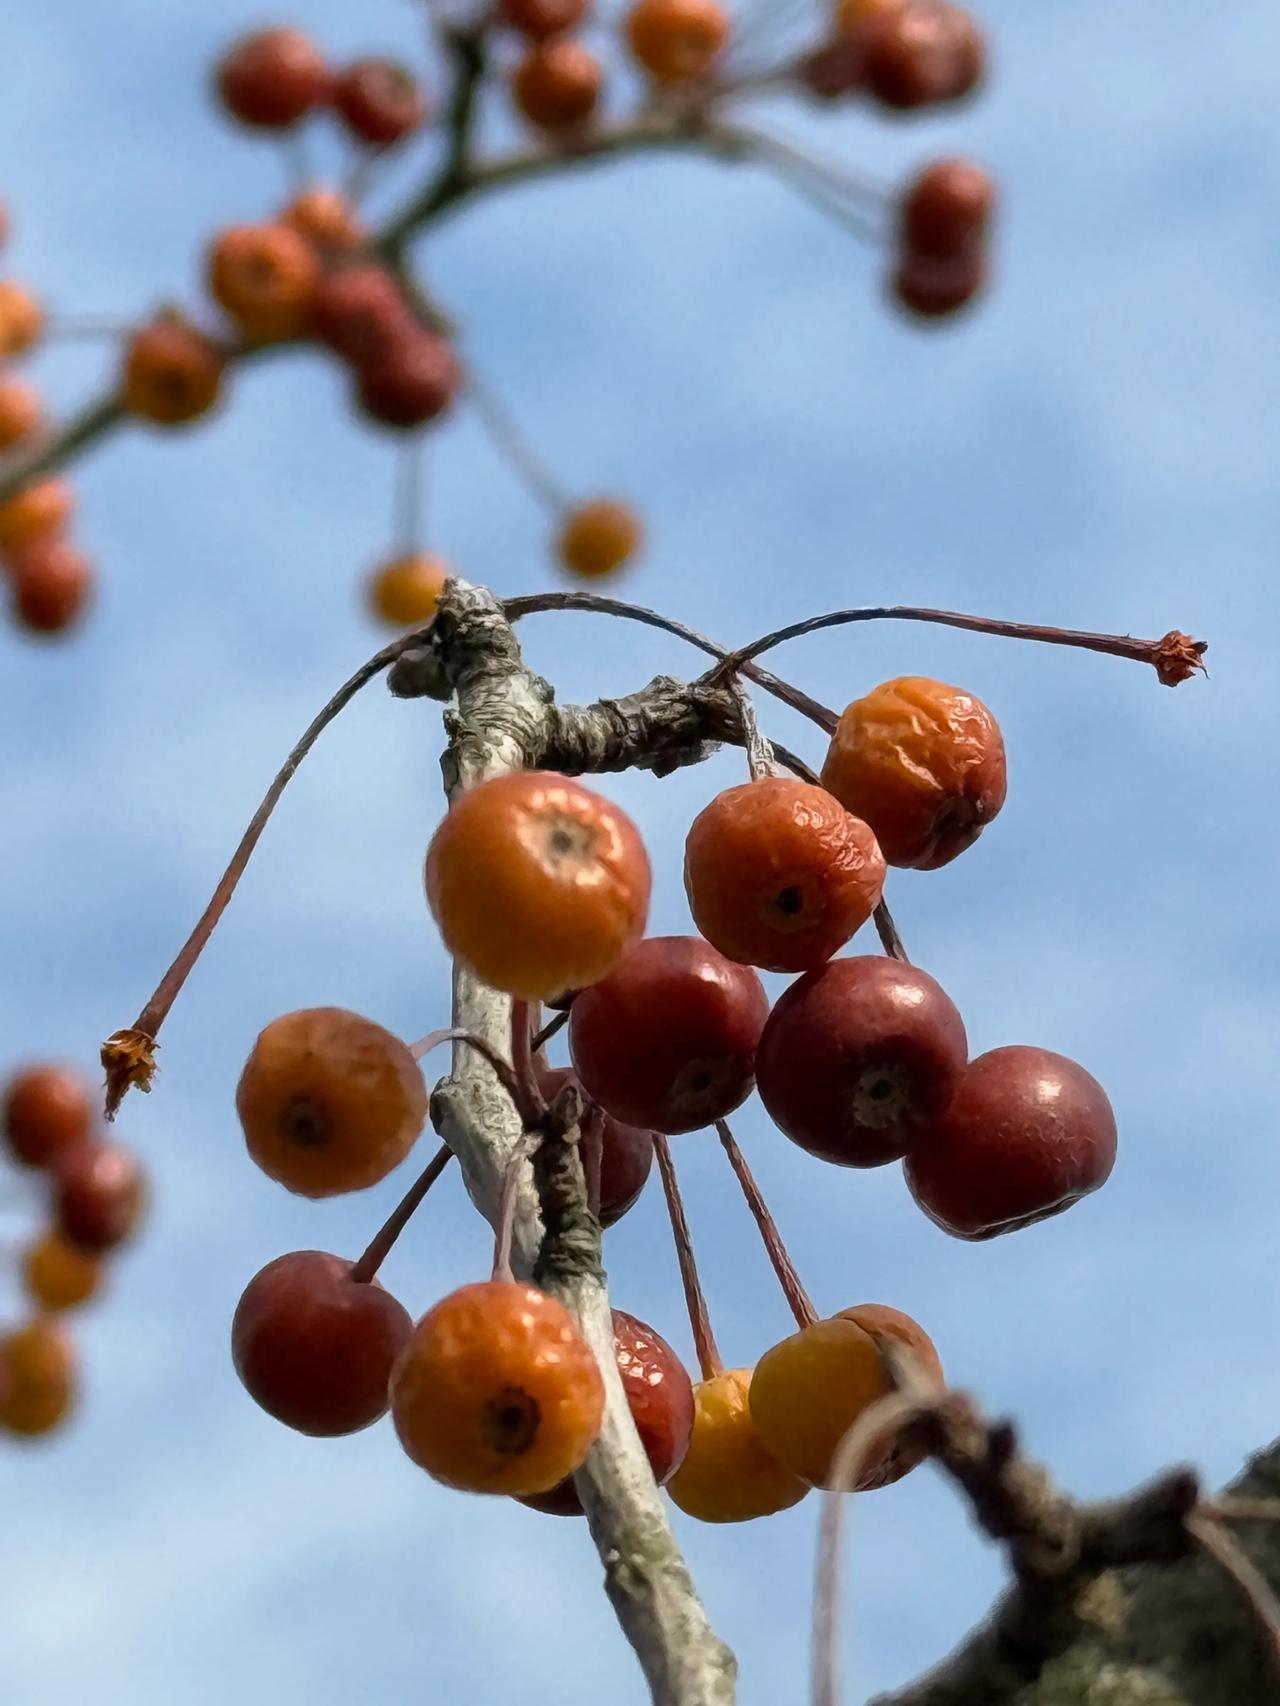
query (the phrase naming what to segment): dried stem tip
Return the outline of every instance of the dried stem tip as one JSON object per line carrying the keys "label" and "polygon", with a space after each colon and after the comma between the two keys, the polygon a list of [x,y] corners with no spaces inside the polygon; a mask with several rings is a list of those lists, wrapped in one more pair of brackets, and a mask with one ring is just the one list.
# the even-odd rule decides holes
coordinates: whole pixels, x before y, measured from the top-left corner
{"label": "dried stem tip", "polygon": [[155,1054],[158,1046],[153,1037],[138,1029],[124,1029],[116,1032],[103,1043],[100,1057],[106,1076],[105,1109],[106,1118],[112,1121],[124,1096],[134,1086],[145,1093],[149,1092],[157,1069]]}

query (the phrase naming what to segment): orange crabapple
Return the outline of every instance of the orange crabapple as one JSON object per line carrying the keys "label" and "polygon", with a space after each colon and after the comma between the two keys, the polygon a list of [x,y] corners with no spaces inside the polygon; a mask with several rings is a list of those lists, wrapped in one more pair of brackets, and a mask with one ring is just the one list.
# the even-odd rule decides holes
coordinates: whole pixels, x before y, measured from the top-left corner
{"label": "orange crabapple", "polygon": [[64,1328],[49,1316],[39,1316],[0,1339],[0,1365],[5,1375],[0,1380],[0,1427],[18,1436],[35,1437],[48,1433],[66,1418],[77,1397],[77,1365],[74,1347]]}
{"label": "orange crabapple", "polygon": [[434,614],[443,587],[452,572],[443,558],[434,553],[416,551],[395,556],[377,565],[366,581],[366,598],[369,609],[378,620],[390,627],[400,629],[417,627],[429,621]]}
{"label": "orange crabapple", "polygon": [[[612,1313],[616,1361],[631,1414],[657,1484],[664,1487],[684,1460],[692,1433],[694,1413],[693,1389],[688,1375],[672,1347],[654,1329],[630,1314],[614,1309]],[[525,1496],[522,1502],[545,1514],[571,1516],[583,1514],[583,1507],[571,1476],[546,1493]]]}
{"label": "orange crabapple", "polygon": [[120,1145],[91,1139],[60,1155],[54,1171],[56,1227],[63,1237],[76,1248],[96,1255],[117,1248],[134,1233],[147,1203],[144,1175],[135,1157]]}
{"label": "orange crabapple", "polygon": [[78,1306],[96,1294],[102,1277],[102,1265],[99,1256],[72,1244],[55,1228],[43,1234],[24,1254],[22,1267],[23,1285],[28,1296],[38,1307],[51,1311],[62,1311]]}
{"label": "orange crabapple", "polygon": [[274,28],[258,31],[235,42],[222,57],[215,70],[215,89],[225,109],[246,126],[270,130],[288,129],[312,109],[328,101],[329,74],[322,54],[306,35],[294,28]]}
{"label": "orange crabapple", "polygon": [[311,244],[296,230],[282,223],[230,227],[215,236],[206,258],[206,276],[210,293],[248,339],[255,342],[276,342],[296,337],[306,329],[310,305],[319,277],[319,263]]}
{"label": "orange crabapple", "polygon": [[1045,1049],[1016,1045],[991,1050],[970,1063],[940,1119],[910,1151],[903,1171],[914,1200],[937,1225],[954,1236],[972,1241],[988,1239],[1057,1215],[1106,1182],[1116,1161],[1117,1133],[1113,1110],[1101,1085],[1078,1063]]}
{"label": "orange crabapple", "polygon": [[339,189],[321,185],[313,185],[301,191],[284,207],[279,216],[280,222],[305,237],[321,251],[335,253],[355,248],[365,240],[366,233],[356,207]]}
{"label": "orange crabapple", "polygon": [[27,486],[0,505],[0,556],[8,557],[40,538],[57,532],[67,523],[74,508],[75,498],[69,482],[61,476],[48,476]]}
{"label": "orange crabapple", "polygon": [[127,411],[160,425],[172,426],[186,423],[208,412],[218,400],[225,361],[225,351],[212,339],[177,313],[165,313],[133,332],[126,343],[121,386],[121,403]]}
{"label": "orange crabapple", "polygon": [[82,615],[92,594],[95,577],[92,562],[68,540],[53,532],[35,539],[14,551],[9,557],[11,613],[18,625],[33,633],[49,635],[65,633]]}
{"label": "orange crabapple", "polygon": [[674,85],[702,77],[708,72],[729,41],[730,19],[720,0],[636,0],[626,19],[627,42],[633,58],[659,85]]}
{"label": "orange crabapple", "polygon": [[625,813],[577,781],[548,772],[519,772],[484,781],[457,797],[433,836],[425,863],[427,899],[446,946],[490,986],[527,1000],[547,999],[587,987],[608,975],[643,932],[647,916],[651,881],[648,857],[637,829]]}
{"label": "orange crabapple", "polygon": [[802,972],[823,964],[865,924],[881,899],[886,863],[871,829],[824,789],[796,779],[771,775],[722,791],[695,819],[685,843],[684,881],[693,919],[702,935],[730,959],[776,972]]}
{"label": "orange crabapple", "polygon": [[82,1077],[70,1068],[46,1063],[27,1067],[8,1082],[0,1109],[0,1125],[10,1157],[26,1167],[43,1168],[53,1164],[60,1154],[87,1140],[93,1130],[94,1106],[90,1093]]}
{"label": "orange crabapple", "polygon": [[0,280],[0,359],[6,359],[23,354],[37,342],[44,328],[45,318],[44,310],[39,300],[29,288],[16,280]]}
{"label": "orange crabapple", "polygon": [[271,1261],[249,1282],[236,1308],[231,1333],[233,1361],[240,1380],[259,1407],[296,1431],[320,1438],[347,1435],[374,1424],[388,1409],[390,1374],[412,1331],[412,1320],[404,1307],[375,1280],[352,1279],[353,1264],[321,1251],[290,1252]]}
{"label": "orange crabapple", "polygon": [[540,42],[565,33],[584,22],[590,10],[590,0],[499,0],[497,16],[503,24],[519,32],[531,41]]}
{"label": "orange crabapple", "polygon": [[407,1046],[379,1024],[341,1008],[321,1007],[290,1012],[276,1019],[259,1034],[238,1082],[236,1105],[250,1156],[264,1172],[294,1193],[315,1199],[362,1189],[377,1183],[404,1160],[418,1139],[426,1119],[428,1099],[420,1068]]}
{"label": "orange crabapple", "polygon": [[585,124],[595,110],[602,87],[602,71],[598,59],[585,44],[566,35],[531,44],[511,75],[512,100],[521,114],[534,126],[553,135],[571,132]]}
{"label": "orange crabapple", "polygon": [[406,66],[394,60],[374,57],[357,60],[336,75],[331,87],[331,104],[348,131],[357,140],[371,147],[384,148],[395,144],[422,127],[427,117],[427,103],[418,80]]}
{"label": "orange crabapple", "polygon": [[569,1027],[571,1060],[585,1093],[608,1113],[628,1125],[672,1135],[698,1130],[737,1109],[752,1091],[757,1046],[769,1012],[768,998],[755,970],[730,961],[698,936],[650,937],[631,950],[607,977],[579,994],[572,1007]]}
{"label": "orange crabapple", "polygon": [[[891,1337],[915,1354],[925,1374],[941,1383],[941,1366],[931,1341],[913,1320],[884,1306],[859,1306],[801,1329],[765,1353],[757,1363],[750,1390],[751,1417],[765,1446],[786,1468],[813,1487],[832,1487],[836,1456],[847,1433],[871,1405],[892,1393],[896,1385],[879,1349],[880,1337]],[[865,1490],[901,1478],[913,1464],[892,1437],[870,1440],[849,1490]]]}
{"label": "orange crabapple", "polygon": [[688,1450],[679,1469],[668,1484],[668,1491],[679,1510],[708,1524],[749,1521],[785,1510],[802,1500],[811,1489],[787,1469],[768,1451],[752,1419],[749,1397],[754,1371],[741,1367],[714,1375],[694,1386],[694,1422]]}
{"label": "orange crabapple", "polygon": [[562,1303],[526,1283],[497,1279],[460,1287],[419,1320],[391,1376],[391,1409],[398,1436],[408,1456],[441,1483],[465,1491],[518,1495],[544,1494],[580,1467],[598,1434],[604,1412],[604,1385],[595,1357]]}
{"label": "orange crabapple", "polygon": [[555,543],[556,557],[562,567],[577,578],[598,579],[614,573],[634,557],[643,546],[643,524],[633,509],[616,499],[598,498],[578,505],[568,511],[563,520]]}
{"label": "orange crabapple", "polygon": [[839,719],[822,771],[822,784],[850,811],[871,825],[888,865],[926,870],[939,869],[970,847],[1003,806],[1006,794],[1006,757],[999,725],[985,705],[969,692],[928,678],[900,677],[883,683],[848,706]]}
{"label": "orange crabapple", "polygon": [[34,385],[15,375],[0,375],[0,452],[12,449],[31,440],[42,427],[43,409],[40,396]]}

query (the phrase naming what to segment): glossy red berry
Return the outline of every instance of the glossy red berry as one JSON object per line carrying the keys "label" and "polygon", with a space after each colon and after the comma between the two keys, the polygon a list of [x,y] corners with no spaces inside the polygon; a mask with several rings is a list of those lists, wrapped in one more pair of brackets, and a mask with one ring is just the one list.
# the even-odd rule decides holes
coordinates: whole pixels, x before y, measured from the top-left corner
{"label": "glossy red berry", "polygon": [[930,163],[909,182],[901,201],[899,213],[899,240],[906,253],[939,261],[951,261],[980,250],[987,235],[996,200],[995,184],[988,173],[969,159],[946,159]]}
{"label": "glossy red berry", "polygon": [[24,1166],[42,1168],[55,1164],[60,1156],[90,1138],[94,1120],[94,1103],[87,1086],[78,1073],[67,1067],[41,1064],[24,1069],[8,1082],[0,1110],[0,1125],[10,1157]]}
{"label": "glossy red berry", "polygon": [[970,94],[981,81],[985,67],[985,42],[977,22],[968,12],[946,0],[904,0],[903,5],[881,9],[865,18],[856,31],[862,55],[863,80],[868,94],[880,104],[895,110],[908,110],[953,101]]}
{"label": "glossy red berry", "polygon": [[[679,1468],[687,1453],[693,1428],[694,1402],[692,1382],[674,1350],[654,1329],[624,1311],[612,1311],[617,1364],[631,1413],[658,1486],[664,1486]],[[568,1478],[546,1493],[525,1497],[524,1502],[548,1515],[582,1515],[582,1505],[572,1478]]]}
{"label": "glossy red berry", "polygon": [[323,274],[312,295],[309,310],[309,333],[347,361],[359,366],[383,360],[398,343],[418,329],[396,279],[384,268],[372,262],[356,261]]}
{"label": "glossy red berry", "polygon": [[1057,1215],[1104,1183],[1114,1165],[1117,1138],[1114,1114],[1103,1088],[1081,1065],[1048,1050],[1016,1045],[999,1048],[976,1058],[963,1075],[944,1114],[908,1157],[904,1174],[914,1199],[930,1218],[952,1235],[977,1242]]}
{"label": "glossy red berry", "polygon": [[462,369],[450,344],[445,339],[418,326],[407,327],[382,354],[358,367],[356,378],[356,401],[364,416],[382,425],[403,431],[420,427],[438,418],[450,407],[463,383]]}
{"label": "glossy red berry", "polygon": [[[604,1229],[614,1224],[638,1201],[650,1174],[654,1152],[652,1132],[621,1123],[604,1113],[602,1123],[598,1217]],[[549,1102],[568,1084],[578,1082],[572,1070],[560,1068],[543,1071],[540,1075],[541,1089]]]}
{"label": "glossy red berry", "polygon": [[85,1251],[98,1254],[119,1247],[133,1234],[144,1210],[146,1194],[143,1173],[133,1154],[116,1144],[90,1140],[65,1153],[58,1162],[55,1174],[55,1212],[58,1229],[68,1242]]}
{"label": "glossy red berry", "polygon": [[257,1404],[285,1425],[312,1436],[337,1436],[355,1432],[376,1422],[388,1409],[390,1372],[413,1331],[410,1315],[376,1280],[366,1283],[351,1279],[353,1264],[324,1252],[299,1250],[269,1262],[248,1285],[237,1307],[232,1326],[232,1354],[238,1376]]}
{"label": "glossy red berry", "polygon": [[967,1059],[967,1039],[961,1015],[939,985],[920,969],[880,955],[837,960],[795,982],[778,1000],[760,1039],[756,1069],[759,1092],[770,1117],[791,1140],[819,1158],[845,1166],[874,1167],[901,1158],[940,1119],[960,1081]]}
{"label": "glossy red berry", "polygon": [[776,972],[801,972],[823,964],[867,922],[881,897],[886,867],[873,831],[822,787],[774,775],[724,790],[695,819],[686,841],[684,879],[693,919],[703,936],[730,959]]}
{"label": "glossy red berry", "polygon": [[499,0],[497,14],[502,23],[519,32],[531,41],[540,42],[574,29],[585,20],[590,10],[590,0]]}
{"label": "glossy red berry", "polygon": [[53,533],[36,539],[12,553],[9,560],[11,612],[18,625],[33,633],[49,635],[65,633],[83,615],[91,598],[95,578],[93,565],[87,556],[65,538]]}
{"label": "glossy red berry", "polygon": [[768,1001],[757,973],[730,961],[697,936],[650,937],[633,949],[609,976],[580,994],[570,1011],[570,1053],[584,1091],[612,1115],[627,1124],[672,1135],[705,1127],[736,1109],[751,1092],[756,1048],[768,1014]]}
{"label": "glossy red berry", "polygon": [[427,116],[427,103],[418,80],[408,68],[399,62],[382,58],[367,58],[352,63],[335,78],[332,89],[332,104],[350,133],[360,141],[374,147],[390,147],[421,127]]}
{"label": "glossy red berry", "polygon": [[276,130],[289,128],[307,112],[327,99],[330,81],[323,57],[307,36],[293,28],[277,28],[259,31],[235,43],[217,65],[215,81],[220,100],[230,114],[250,127]]}

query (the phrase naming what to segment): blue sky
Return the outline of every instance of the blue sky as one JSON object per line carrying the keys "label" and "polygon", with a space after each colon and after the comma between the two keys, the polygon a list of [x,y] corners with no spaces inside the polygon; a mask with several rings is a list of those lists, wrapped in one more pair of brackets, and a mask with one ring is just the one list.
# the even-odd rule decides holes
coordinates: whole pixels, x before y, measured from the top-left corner
{"label": "blue sky", "polygon": [[[736,1125],[819,1305],[891,1301],[928,1326],[953,1377],[1020,1421],[1030,1446],[1080,1493],[1117,1491],[1176,1458],[1223,1479],[1280,1419],[1269,1264],[1277,1189],[1275,668],[1280,382],[1276,312],[1280,17],[1262,0],[1212,14],[1183,0],[993,0],[994,87],[960,119],[903,125],[776,107],[768,121],[892,180],[932,153],[967,149],[996,166],[1006,195],[996,288],[979,315],[936,336],[897,324],[880,306],[879,260],[757,172],[654,159],[529,190],[472,210],[423,245],[427,273],[464,322],[466,345],[574,488],[631,493],[649,516],[653,548],[624,591],[732,641],[821,608],[892,599],[1155,636],[1176,625],[1209,638],[1211,678],[1168,693],[1147,670],[1106,659],[900,625],[800,641],[777,664],[833,705],[896,673],[934,674],[977,691],[1001,718],[1010,754],[1010,803],[975,851],[937,875],[897,874],[889,891],[909,950],[962,1005],[974,1049],[1030,1041],[1076,1056],[1108,1086],[1120,1120],[1120,1161],[1105,1192],[1054,1222],[975,1248],[948,1240],[913,1209],[895,1169],[844,1174],[792,1150],[751,1106]],[[599,1566],[579,1527],[437,1489],[401,1457],[386,1425],[343,1443],[299,1440],[258,1415],[233,1379],[226,1330],[240,1288],[263,1261],[293,1246],[358,1250],[403,1183],[322,1207],[290,1199],[246,1163],[232,1107],[235,1079],[257,1029],[290,1007],[340,1002],[416,1036],[446,1012],[446,969],[420,894],[420,857],[439,810],[437,716],[371,689],[326,740],[288,795],[232,911],[167,1027],[158,1089],[121,1120],[156,1179],[153,1224],[81,1331],[89,1389],[81,1425],[48,1449],[0,1451],[0,1675],[17,1706],[257,1703],[378,1706],[407,1699],[639,1704],[645,1693],[598,1590]],[[98,1038],[131,1017],[192,921],[277,763],[325,696],[377,642],[352,589],[387,534],[392,455],[348,420],[330,367],[294,356],[236,378],[234,407],[183,442],[119,436],[83,466],[81,534],[103,564],[99,608],[72,645],[36,649],[0,630],[0,1066],[51,1053],[93,1064]],[[262,14],[251,0],[203,12],[154,0],[11,0],[0,26],[0,185],[19,227],[11,261],[67,312],[130,313],[192,287],[203,232],[273,206],[280,161],[218,125],[201,91],[215,49]],[[1001,1570],[946,1487],[927,1471],[855,1508],[844,1632],[852,1700],[915,1673],[986,1610]],[[816,1502],[740,1532],[678,1525],[716,1624],[739,1651],[746,1706],[803,1696]],[[466,417],[442,435],[430,471],[432,539],[469,575],[510,593],[549,585],[542,518]],[[695,1136],[678,1150],[718,1335],[728,1358],[748,1362],[789,1325],[716,1146]],[[529,655],[573,699],[692,666],[673,641],[582,617],[530,622]],[[656,860],[655,929],[686,929],[679,844],[697,807],[742,771],[733,754],[669,783],[609,782],[643,826]],[[415,1310],[483,1268],[486,1234],[448,1179],[389,1262],[388,1280]],[[689,1349],[655,1189],[609,1238],[615,1297]],[[294,11],[338,54],[417,42],[417,14],[404,0],[299,0]],[[83,345],[49,355],[40,370],[63,405],[86,393],[108,356]],[[768,708],[766,729],[818,758],[812,732]]]}

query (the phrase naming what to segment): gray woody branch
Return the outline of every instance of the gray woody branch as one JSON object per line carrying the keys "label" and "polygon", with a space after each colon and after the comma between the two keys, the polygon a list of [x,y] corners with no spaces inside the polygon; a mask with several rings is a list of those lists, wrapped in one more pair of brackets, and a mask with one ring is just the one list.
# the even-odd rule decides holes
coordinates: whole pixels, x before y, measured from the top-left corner
{"label": "gray woody branch", "polygon": [[[596,1354],[608,1392],[603,1429],[577,1481],[612,1603],[660,1706],[732,1706],[736,1669],[732,1655],[713,1633],[669,1525],[617,1374],[610,1307],[600,1260],[599,1226],[590,1215],[576,1148],[554,1144],[551,1162],[523,1178],[517,1202],[512,1264],[525,1277],[534,1275],[571,1310]],[[646,761],[667,768],[705,755],[707,741],[734,728],[731,694],[682,695],[675,683],[658,682],[649,693],[583,710],[555,706],[550,687],[527,669],[498,601],[485,590],[456,580],[447,585],[428,641],[393,669],[390,685],[400,696],[452,697],[444,771],[449,794],[517,768],[556,766],[576,772]],[[489,1066],[464,1046],[432,1098],[432,1121],[458,1157],[472,1199],[489,1221],[495,1220],[503,1176],[523,1137],[520,1120]],[[459,965],[454,976],[454,1021],[508,1055],[511,1036],[511,1002]],[[544,1208],[551,1233],[544,1242]]]}

